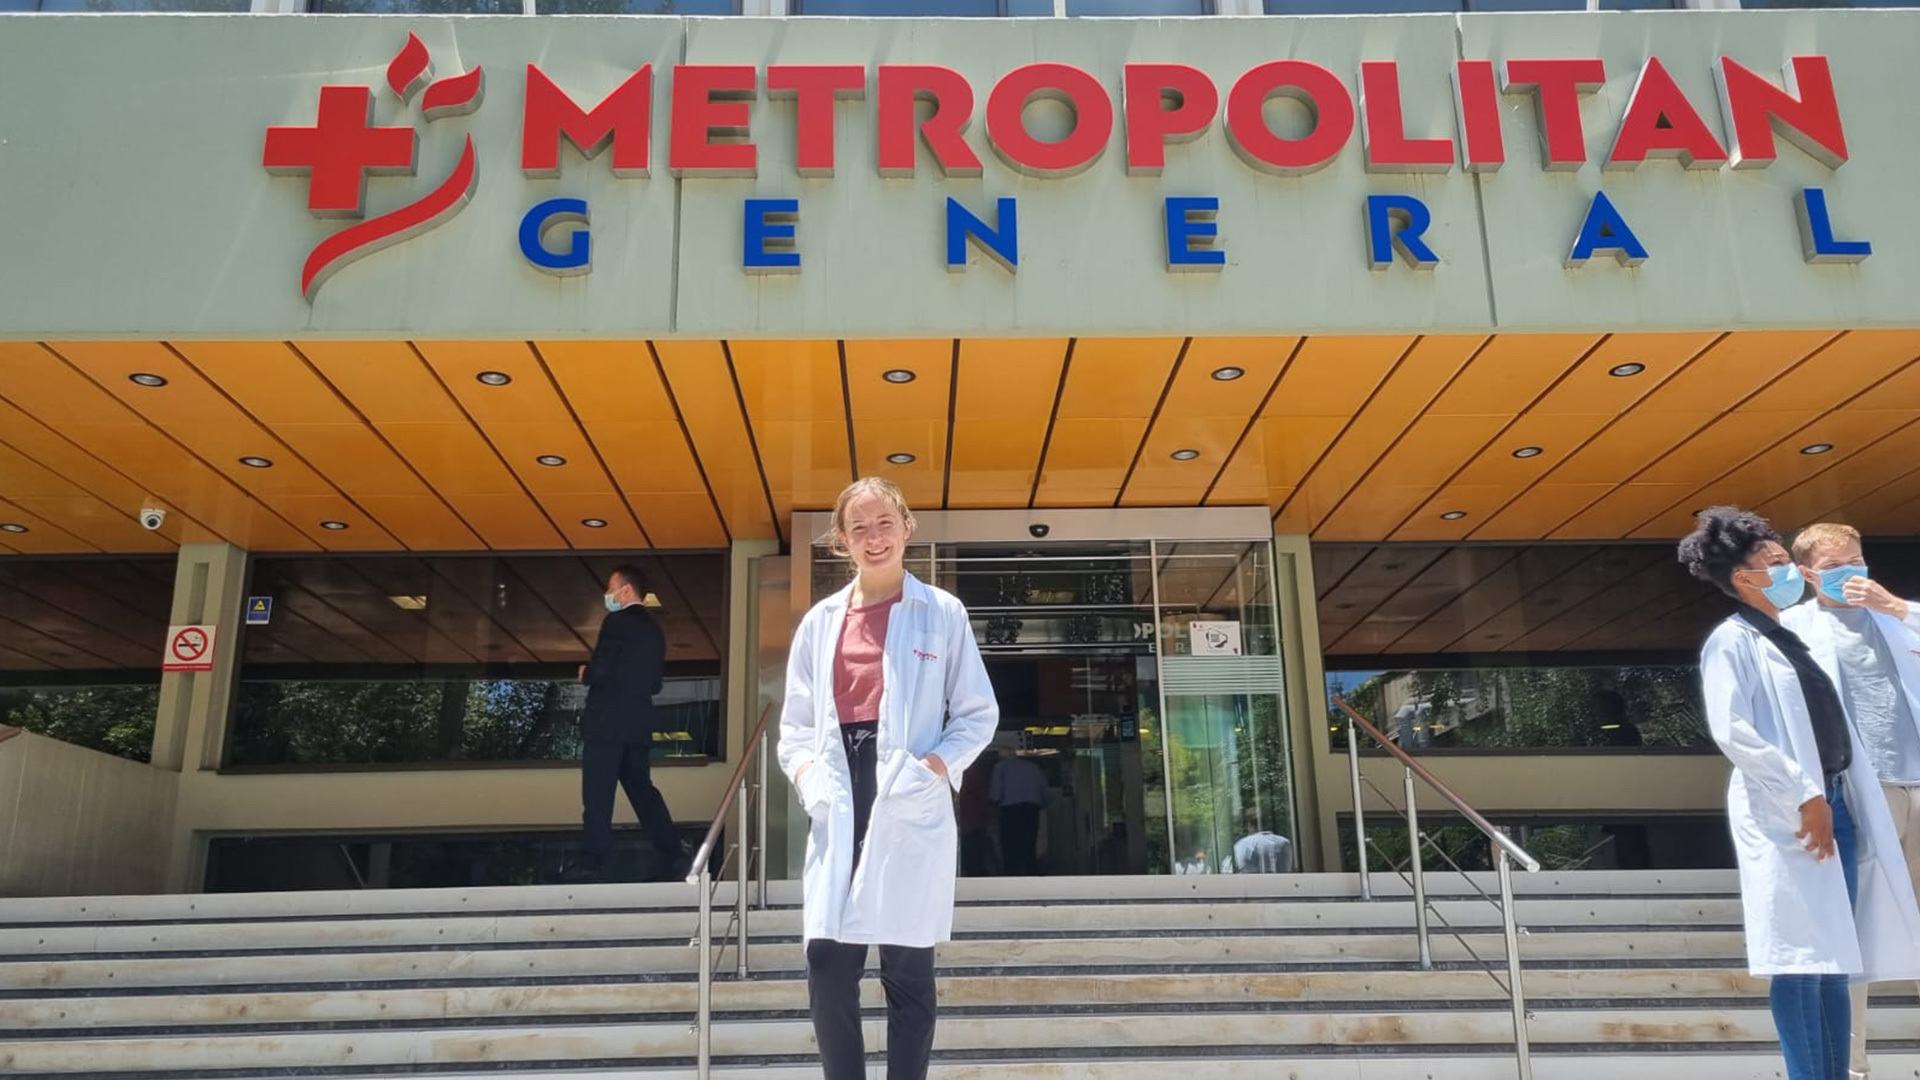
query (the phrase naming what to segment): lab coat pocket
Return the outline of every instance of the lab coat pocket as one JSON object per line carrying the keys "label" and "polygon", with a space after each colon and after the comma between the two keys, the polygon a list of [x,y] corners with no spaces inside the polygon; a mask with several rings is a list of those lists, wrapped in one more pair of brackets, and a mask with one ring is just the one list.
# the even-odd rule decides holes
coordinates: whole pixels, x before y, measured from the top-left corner
{"label": "lab coat pocket", "polygon": [[937,824],[944,818],[952,816],[951,790],[947,782],[915,755],[909,753],[888,801],[895,803],[895,811],[904,821],[921,825]]}
{"label": "lab coat pocket", "polygon": [[811,817],[818,818],[831,804],[835,789],[826,762],[816,759],[801,775],[796,784],[796,792],[804,808]]}

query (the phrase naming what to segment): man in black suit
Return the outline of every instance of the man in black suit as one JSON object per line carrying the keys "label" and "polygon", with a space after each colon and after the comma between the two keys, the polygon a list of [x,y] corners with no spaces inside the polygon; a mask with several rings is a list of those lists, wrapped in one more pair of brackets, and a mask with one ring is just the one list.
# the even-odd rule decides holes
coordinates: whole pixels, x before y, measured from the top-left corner
{"label": "man in black suit", "polygon": [[651,698],[661,689],[665,660],[665,638],[659,626],[641,603],[647,593],[642,572],[630,564],[612,570],[604,599],[608,610],[589,663],[581,668],[581,678],[588,689],[582,724],[584,741],[582,779],[584,854],[570,878],[589,880],[604,878],[613,843],[612,816],[615,788],[622,787],[656,853],[655,880],[672,880],[685,874],[686,855],[667,804],[650,777],[650,752],[658,714]]}

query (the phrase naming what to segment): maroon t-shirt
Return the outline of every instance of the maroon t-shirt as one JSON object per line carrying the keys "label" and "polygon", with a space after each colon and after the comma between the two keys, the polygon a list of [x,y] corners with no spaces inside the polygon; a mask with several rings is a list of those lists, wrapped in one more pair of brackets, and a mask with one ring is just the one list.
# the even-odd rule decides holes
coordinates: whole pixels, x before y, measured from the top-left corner
{"label": "maroon t-shirt", "polygon": [[890,615],[901,596],[897,595],[863,607],[849,607],[835,654],[833,689],[839,720],[842,725],[880,720],[880,700],[883,687],[882,660]]}

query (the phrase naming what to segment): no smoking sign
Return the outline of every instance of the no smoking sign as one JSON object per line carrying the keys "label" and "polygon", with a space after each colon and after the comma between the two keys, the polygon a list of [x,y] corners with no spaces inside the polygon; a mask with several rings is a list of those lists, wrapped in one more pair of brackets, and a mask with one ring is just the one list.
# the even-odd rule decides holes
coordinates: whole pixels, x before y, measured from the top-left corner
{"label": "no smoking sign", "polygon": [[210,625],[179,625],[169,627],[167,643],[164,651],[162,672],[209,672],[213,670],[214,660],[215,627]]}

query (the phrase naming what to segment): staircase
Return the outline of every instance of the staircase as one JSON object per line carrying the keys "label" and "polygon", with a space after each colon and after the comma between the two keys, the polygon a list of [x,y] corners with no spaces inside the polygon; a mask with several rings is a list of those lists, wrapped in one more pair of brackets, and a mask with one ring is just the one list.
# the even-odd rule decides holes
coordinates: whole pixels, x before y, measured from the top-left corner
{"label": "staircase", "polygon": [[[0,900],[0,1076],[123,1079],[417,1076],[579,1080],[599,1074],[692,1077],[696,1002],[693,887],[615,886]],[[1411,900],[1391,875],[1377,875],[1378,898],[1358,901],[1352,874],[963,881],[955,941],[940,950],[942,1004],[935,1078],[1288,1078],[1292,1080],[1490,1080],[1515,1076],[1509,1000],[1470,952],[1505,973],[1499,913],[1458,879],[1430,878],[1439,917],[1465,932],[1465,945],[1436,926],[1434,971],[1418,969]],[[1756,1080],[1783,1076],[1762,982],[1746,976],[1731,872],[1568,872],[1517,877],[1535,1075],[1543,1080]],[[714,1074],[782,1080],[817,1076],[806,1009],[796,884],[778,883],[752,920],[751,977],[737,980],[729,948],[714,989]],[[1920,1075],[1920,1001],[1904,983],[1876,997],[1870,1030],[1877,1078]],[[877,980],[868,980],[869,1049],[884,1048],[882,1000]],[[716,939],[731,915],[729,885],[721,885]]]}

